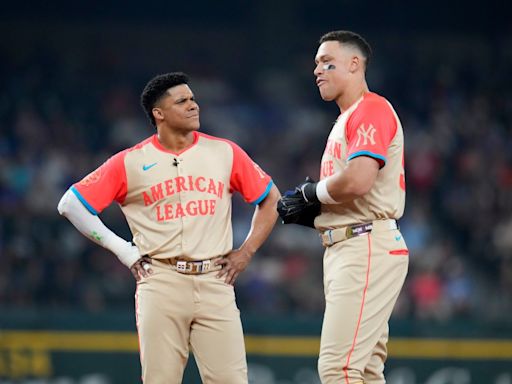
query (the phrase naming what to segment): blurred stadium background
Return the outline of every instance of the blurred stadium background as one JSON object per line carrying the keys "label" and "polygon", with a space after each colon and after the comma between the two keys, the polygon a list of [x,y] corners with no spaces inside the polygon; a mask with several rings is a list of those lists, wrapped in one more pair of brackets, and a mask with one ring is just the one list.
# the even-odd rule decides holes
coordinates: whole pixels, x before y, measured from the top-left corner
{"label": "blurred stadium background", "polygon": [[[271,175],[282,190],[301,181],[305,175],[316,176],[326,136],[338,112],[335,105],[321,102],[312,73],[318,37],[332,29],[351,29],[363,34],[373,46],[374,58],[369,69],[369,88],[387,97],[396,107],[405,128],[407,196],[406,213],[400,224],[411,252],[410,274],[392,317],[388,383],[393,384],[512,384],[512,7],[504,1],[474,3],[433,1],[413,6],[404,1],[387,2],[262,0],[255,2],[230,1],[89,3],[82,5],[59,0],[49,3],[8,2],[1,5],[0,24],[0,383],[112,384],[141,382],[133,306],[134,282],[129,271],[112,256],[84,238],[55,210],[62,192],[112,154],[154,133],[137,102],[144,83],[157,73],[182,70],[192,75],[192,86],[202,110],[202,131],[237,141]],[[313,231],[279,225],[247,270],[237,281],[236,290],[246,332],[251,384],[317,384],[316,358],[323,307],[321,244]],[[241,243],[248,229],[252,209],[236,198],[233,221],[236,245]],[[115,206],[101,216],[110,227],[129,239],[128,226]],[[188,367],[184,383],[200,383],[194,364]]]}

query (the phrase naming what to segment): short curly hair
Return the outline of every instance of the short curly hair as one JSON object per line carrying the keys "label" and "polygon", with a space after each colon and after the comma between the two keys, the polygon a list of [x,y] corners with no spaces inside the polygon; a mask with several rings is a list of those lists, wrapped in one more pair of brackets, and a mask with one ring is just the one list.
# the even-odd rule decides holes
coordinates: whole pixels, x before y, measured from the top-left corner
{"label": "short curly hair", "polygon": [[140,98],[141,105],[152,125],[156,128],[156,123],[153,115],[152,110],[169,88],[183,84],[189,84],[189,76],[182,72],[173,72],[171,73],[162,74],[156,76],[149,81],[144,88]]}
{"label": "short curly hair", "polygon": [[337,41],[342,44],[350,45],[359,49],[363,55],[365,59],[365,68],[367,67],[370,61],[372,55],[372,51],[371,47],[367,41],[360,35],[354,32],[341,30],[336,31],[332,31],[325,34],[320,38],[319,43],[320,44],[327,41]]}

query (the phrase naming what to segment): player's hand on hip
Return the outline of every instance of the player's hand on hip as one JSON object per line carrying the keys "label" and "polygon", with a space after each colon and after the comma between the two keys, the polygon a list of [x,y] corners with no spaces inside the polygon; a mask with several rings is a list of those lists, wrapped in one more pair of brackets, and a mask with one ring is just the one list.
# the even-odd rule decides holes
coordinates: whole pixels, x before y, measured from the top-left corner
{"label": "player's hand on hip", "polygon": [[145,255],[146,256],[143,256],[134,263],[130,268],[130,270],[136,281],[141,281],[139,280],[143,277],[148,277],[151,273],[152,275],[153,271],[151,267],[152,262],[150,257]]}
{"label": "player's hand on hip", "polygon": [[239,249],[231,252],[227,255],[221,259],[216,262],[216,265],[222,265],[222,269],[218,272],[217,277],[220,278],[225,277],[225,283],[232,285],[234,285],[234,283],[239,274],[244,271],[252,258],[252,254],[245,250]]}

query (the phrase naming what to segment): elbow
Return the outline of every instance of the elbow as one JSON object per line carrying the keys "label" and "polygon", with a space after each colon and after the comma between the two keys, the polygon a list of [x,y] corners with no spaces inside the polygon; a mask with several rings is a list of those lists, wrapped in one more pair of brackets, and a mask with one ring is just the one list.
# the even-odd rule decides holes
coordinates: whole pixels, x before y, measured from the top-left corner
{"label": "elbow", "polygon": [[367,194],[371,189],[372,185],[370,184],[366,185],[359,185],[355,190],[355,192],[356,196],[361,197]]}
{"label": "elbow", "polygon": [[372,184],[367,182],[361,181],[355,181],[355,179],[352,183],[348,183],[347,188],[348,195],[349,194],[357,197],[357,198],[361,197],[365,195],[371,190]]}

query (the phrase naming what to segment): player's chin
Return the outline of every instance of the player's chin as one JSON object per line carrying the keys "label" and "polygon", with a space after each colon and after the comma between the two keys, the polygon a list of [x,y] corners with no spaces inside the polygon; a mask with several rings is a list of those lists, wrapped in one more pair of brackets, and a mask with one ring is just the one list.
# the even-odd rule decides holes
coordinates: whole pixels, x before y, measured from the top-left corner
{"label": "player's chin", "polygon": [[198,118],[197,120],[190,122],[189,127],[190,130],[195,130],[193,131],[199,130],[200,126],[200,123]]}
{"label": "player's chin", "polygon": [[322,88],[320,88],[320,94],[321,98],[325,101],[331,101],[335,99],[334,95],[329,92],[326,90],[322,90]]}

